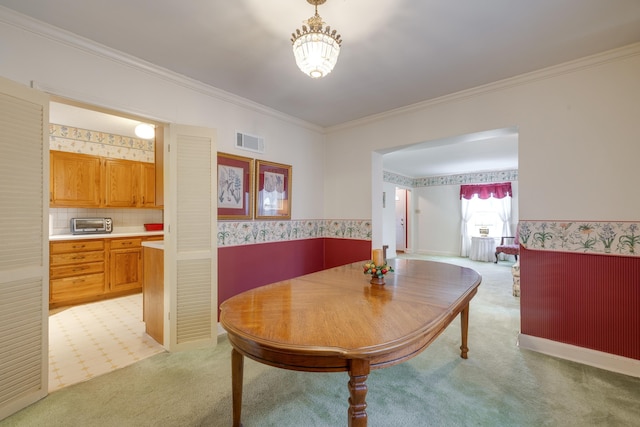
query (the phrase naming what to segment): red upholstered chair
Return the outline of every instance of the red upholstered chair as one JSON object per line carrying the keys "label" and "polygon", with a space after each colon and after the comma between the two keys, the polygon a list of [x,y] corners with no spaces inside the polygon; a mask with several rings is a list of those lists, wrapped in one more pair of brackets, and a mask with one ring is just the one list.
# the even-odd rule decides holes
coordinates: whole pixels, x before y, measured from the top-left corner
{"label": "red upholstered chair", "polygon": [[499,253],[502,253],[510,255],[514,255],[516,261],[518,260],[519,250],[519,242],[517,233],[515,237],[508,237],[506,236],[501,238],[500,245],[496,246],[495,256],[495,260],[494,264],[498,262],[498,257]]}

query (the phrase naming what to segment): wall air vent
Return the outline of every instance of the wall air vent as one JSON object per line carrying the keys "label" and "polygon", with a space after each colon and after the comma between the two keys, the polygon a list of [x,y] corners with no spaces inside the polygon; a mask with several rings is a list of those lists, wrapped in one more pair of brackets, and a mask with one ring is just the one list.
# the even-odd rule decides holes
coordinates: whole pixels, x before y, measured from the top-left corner
{"label": "wall air vent", "polygon": [[236,132],[236,147],[241,149],[258,153],[264,153],[264,138],[239,132]]}

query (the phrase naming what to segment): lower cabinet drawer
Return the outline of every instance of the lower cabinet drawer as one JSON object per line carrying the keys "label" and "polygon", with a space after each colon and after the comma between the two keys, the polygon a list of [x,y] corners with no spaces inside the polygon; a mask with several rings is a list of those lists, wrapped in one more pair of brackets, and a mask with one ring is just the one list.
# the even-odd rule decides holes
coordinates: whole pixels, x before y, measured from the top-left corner
{"label": "lower cabinet drawer", "polygon": [[73,241],[51,242],[50,248],[51,254],[65,253],[83,251],[100,251],[104,250],[104,240],[81,240],[77,241]]}
{"label": "lower cabinet drawer", "polygon": [[54,302],[78,299],[99,295],[104,293],[105,283],[105,278],[104,273],[91,274],[79,276],[50,280],[50,302]]}
{"label": "lower cabinet drawer", "polygon": [[50,262],[50,266],[55,266],[69,264],[73,264],[93,262],[104,261],[104,251],[89,251],[87,252],[79,252],[71,253],[55,254],[51,255]]}
{"label": "lower cabinet drawer", "polygon": [[112,239],[110,242],[110,249],[123,249],[136,248],[140,247],[142,242],[142,238],[133,238],[131,239]]}
{"label": "lower cabinet drawer", "polygon": [[54,279],[63,278],[71,276],[75,276],[91,274],[98,273],[104,273],[105,265],[104,267],[104,262],[94,262],[92,263],[88,263],[72,265],[56,266],[52,266],[50,269],[50,279]]}

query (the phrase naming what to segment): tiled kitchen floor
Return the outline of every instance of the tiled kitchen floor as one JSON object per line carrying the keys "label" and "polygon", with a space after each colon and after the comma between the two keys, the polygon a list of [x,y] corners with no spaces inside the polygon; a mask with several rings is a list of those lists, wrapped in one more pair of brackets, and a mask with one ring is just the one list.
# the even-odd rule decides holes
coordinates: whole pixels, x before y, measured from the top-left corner
{"label": "tiled kitchen floor", "polygon": [[49,392],[77,383],[134,363],[140,360],[165,351],[163,347],[144,332],[145,326],[142,320],[142,293],[124,297],[77,306],[55,312],[49,316]]}

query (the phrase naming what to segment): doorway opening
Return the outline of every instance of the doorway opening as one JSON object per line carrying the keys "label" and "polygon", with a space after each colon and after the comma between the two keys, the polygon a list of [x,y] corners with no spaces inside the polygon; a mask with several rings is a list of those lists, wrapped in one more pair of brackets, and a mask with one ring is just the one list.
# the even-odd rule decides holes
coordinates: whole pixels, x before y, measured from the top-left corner
{"label": "doorway opening", "polygon": [[[113,158],[145,164],[152,162],[155,166],[155,205],[143,208],[71,206],[49,206],[49,240],[54,243],[77,238],[70,235],[70,218],[106,217],[113,220],[113,233],[108,237],[129,238],[136,234],[137,246],[146,223],[164,223],[162,145],[164,130],[163,124],[143,118],[52,96],[49,111],[51,151]],[[67,303],[62,294],[52,301],[49,317],[49,392],[122,367],[166,350],[144,332],[142,293],[132,289],[133,294],[107,299],[98,294],[94,299],[90,295],[85,299],[95,301],[75,304],[85,300],[83,295],[78,301]],[[92,262],[74,267],[67,249],[61,247],[52,253],[52,257],[59,256],[51,270],[50,293],[56,285],[64,286],[66,282],[78,279],[91,284],[91,289],[110,289],[111,277],[122,279],[125,275],[128,282],[139,275],[130,272],[141,272],[129,262],[134,259],[141,263],[140,249],[116,249],[103,243],[90,254]],[[145,140],[135,135],[135,126],[141,123],[154,124],[157,134],[154,140]],[[97,235],[90,240],[77,240],[78,242],[101,241]],[[120,260],[128,265],[117,271]],[[117,158],[113,154],[116,150],[123,154]],[[119,257],[111,256],[111,252],[118,253]]]}
{"label": "doorway opening", "polygon": [[[408,203],[405,209],[395,206],[391,213],[384,209],[382,214],[372,213],[372,236],[381,236],[381,244],[397,245],[397,251],[409,251],[428,255],[461,256],[461,217],[459,195],[460,185],[466,183],[498,182],[511,181],[517,188],[518,153],[518,127],[504,128],[448,137],[393,147],[376,151],[372,161],[372,178],[375,190],[377,181],[382,183],[380,187],[390,192],[392,187],[399,198],[398,203],[402,206],[402,190],[408,190]],[[517,223],[517,198],[514,199],[512,220]],[[498,227],[492,226],[496,233]],[[403,235],[407,241],[402,241]]]}
{"label": "doorway opening", "polygon": [[409,210],[409,203],[411,195],[411,191],[407,189],[396,187],[395,194],[395,224],[396,246],[396,253],[405,253],[410,246],[409,243],[409,223],[410,219]]}

